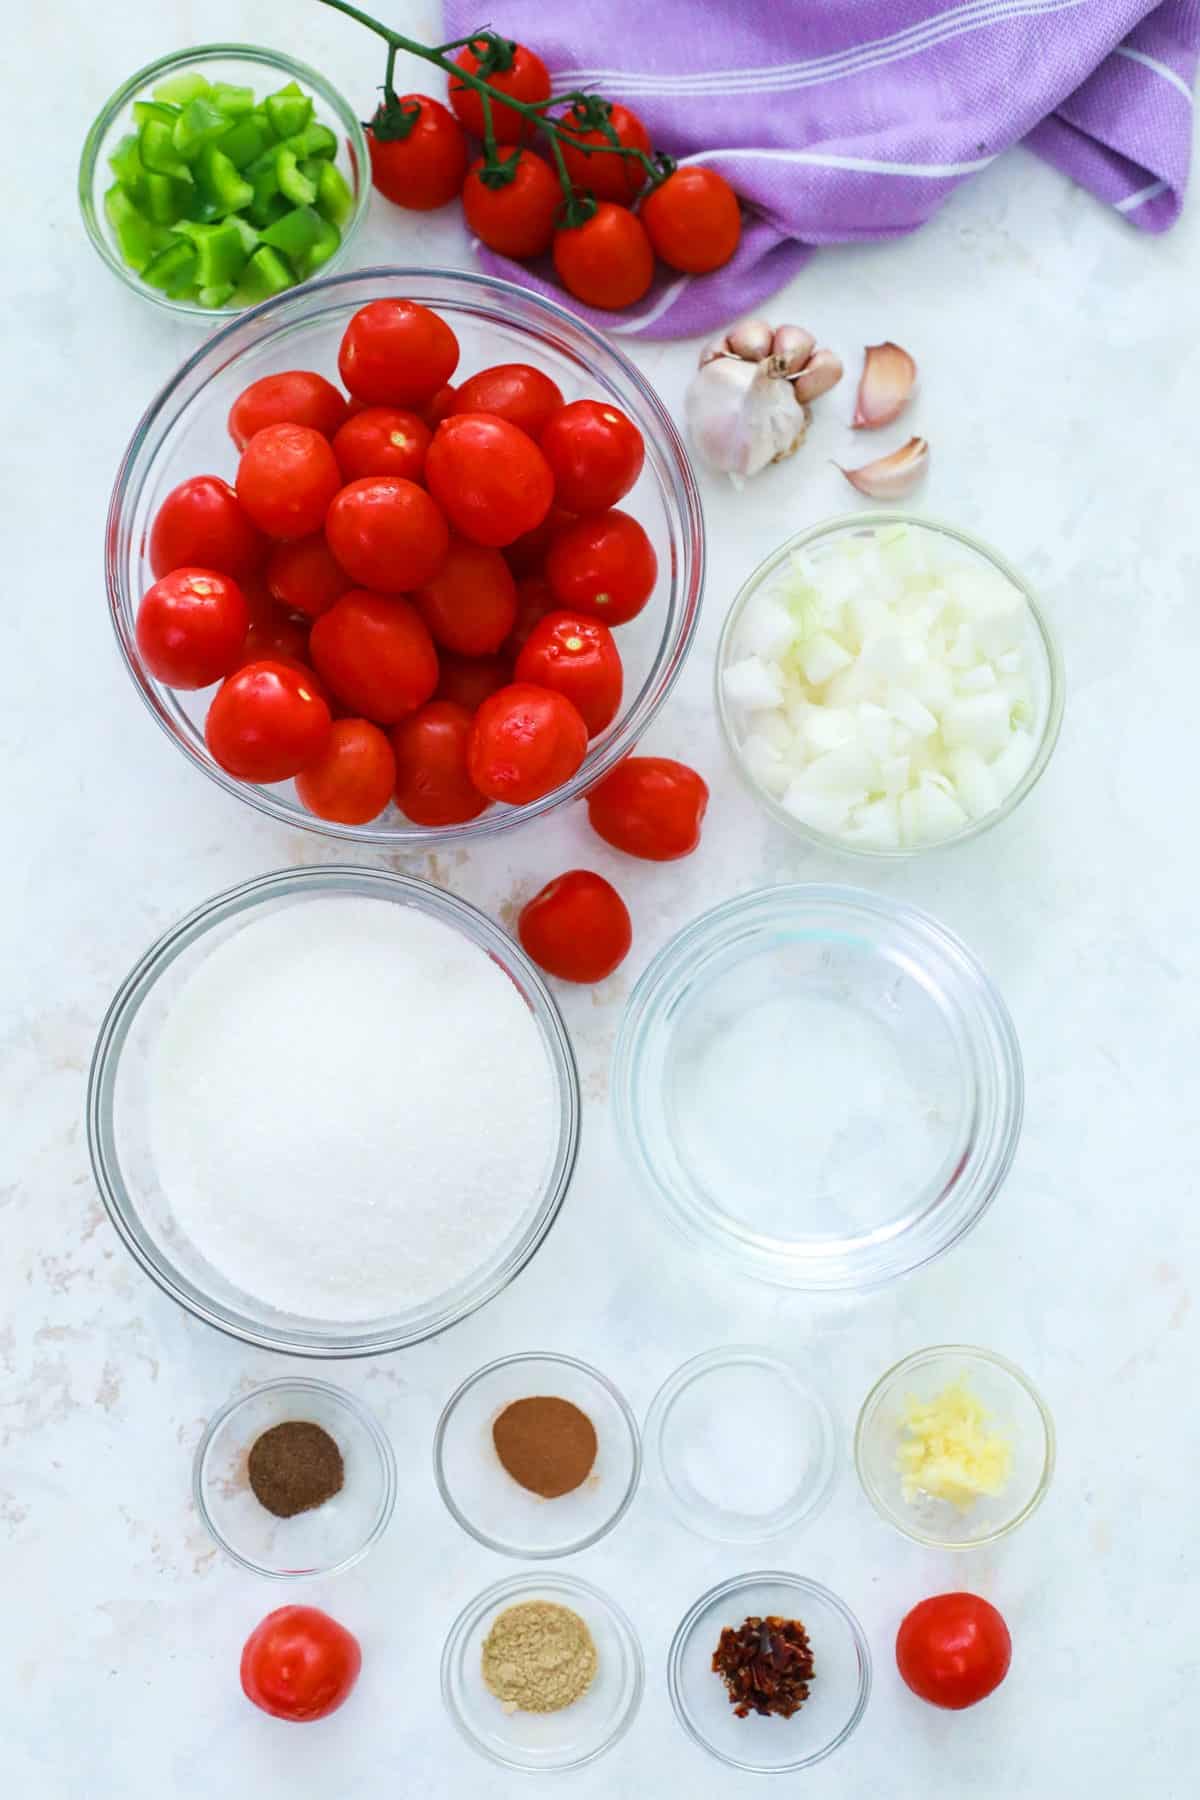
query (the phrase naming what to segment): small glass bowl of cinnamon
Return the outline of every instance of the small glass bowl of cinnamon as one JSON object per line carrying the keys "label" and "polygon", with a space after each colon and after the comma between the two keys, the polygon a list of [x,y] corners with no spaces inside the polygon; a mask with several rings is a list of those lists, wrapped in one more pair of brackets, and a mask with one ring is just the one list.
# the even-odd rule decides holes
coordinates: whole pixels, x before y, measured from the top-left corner
{"label": "small glass bowl of cinnamon", "polygon": [[445,1405],[434,1439],[434,1472],[446,1508],[467,1533],[492,1550],[520,1559],[535,1560],[571,1555],[597,1542],[617,1524],[632,1501],[641,1473],[641,1445],[636,1421],[624,1397],[606,1377],[580,1360],[551,1353],[522,1353],[491,1362],[464,1381]]}

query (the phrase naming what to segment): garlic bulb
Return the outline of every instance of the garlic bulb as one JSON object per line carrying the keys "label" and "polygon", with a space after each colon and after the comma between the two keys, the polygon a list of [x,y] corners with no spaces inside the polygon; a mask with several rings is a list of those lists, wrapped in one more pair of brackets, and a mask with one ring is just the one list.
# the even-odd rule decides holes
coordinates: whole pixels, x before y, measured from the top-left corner
{"label": "garlic bulb", "polygon": [[804,440],[809,420],[808,403],[833,387],[842,376],[842,364],[832,352],[817,348],[811,333],[790,324],[773,329],[765,320],[740,320],[721,339],[705,347],[684,399],[689,432],[702,460],[737,483],[793,453]]}

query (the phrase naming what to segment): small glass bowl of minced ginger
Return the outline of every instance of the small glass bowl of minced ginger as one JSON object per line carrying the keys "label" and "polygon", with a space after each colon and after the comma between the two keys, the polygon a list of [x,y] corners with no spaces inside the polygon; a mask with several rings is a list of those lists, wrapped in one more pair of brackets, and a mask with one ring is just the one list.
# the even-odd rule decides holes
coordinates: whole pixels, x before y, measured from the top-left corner
{"label": "small glass bowl of minced ginger", "polygon": [[883,1518],[909,1539],[940,1549],[974,1548],[1006,1537],[1033,1514],[1047,1493],[1056,1459],[1054,1425],[1046,1404],[1024,1372],[997,1353],[971,1346],[943,1345],[916,1351],[885,1372],[867,1395],[859,1414],[855,1436],[855,1464],[865,1494]]}

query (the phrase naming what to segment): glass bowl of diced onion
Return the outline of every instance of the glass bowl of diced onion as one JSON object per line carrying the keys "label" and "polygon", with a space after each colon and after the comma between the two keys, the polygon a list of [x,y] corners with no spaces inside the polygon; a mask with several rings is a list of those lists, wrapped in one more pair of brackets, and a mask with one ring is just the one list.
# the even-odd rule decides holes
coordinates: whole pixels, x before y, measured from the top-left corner
{"label": "glass bowl of diced onion", "polygon": [[954,526],[897,511],[853,515],[828,521],[794,536],[753,572],[732,602],[715,659],[718,717],[738,772],[768,813],[794,832],[826,848],[871,857],[897,858],[977,836],[1010,814],[1041,778],[1058,738],[1064,703],[1064,669],[1054,632],[1025,579],[999,553]]}

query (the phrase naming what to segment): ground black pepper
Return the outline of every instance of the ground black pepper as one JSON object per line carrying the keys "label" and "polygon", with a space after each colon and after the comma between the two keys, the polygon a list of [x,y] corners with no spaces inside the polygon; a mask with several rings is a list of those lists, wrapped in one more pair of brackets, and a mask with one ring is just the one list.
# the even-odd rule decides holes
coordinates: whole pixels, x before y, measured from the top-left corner
{"label": "ground black pepper", "polygon": [[262,1505],[276,1516],[287,1518],[322,1505],[342,1489],[344,1478],[343,1458],[336,1442],[320,1425],[309,1421],[289,1420],[270,1428],[256,1439],[249,1452],[248,1472],[251,1488]]}

